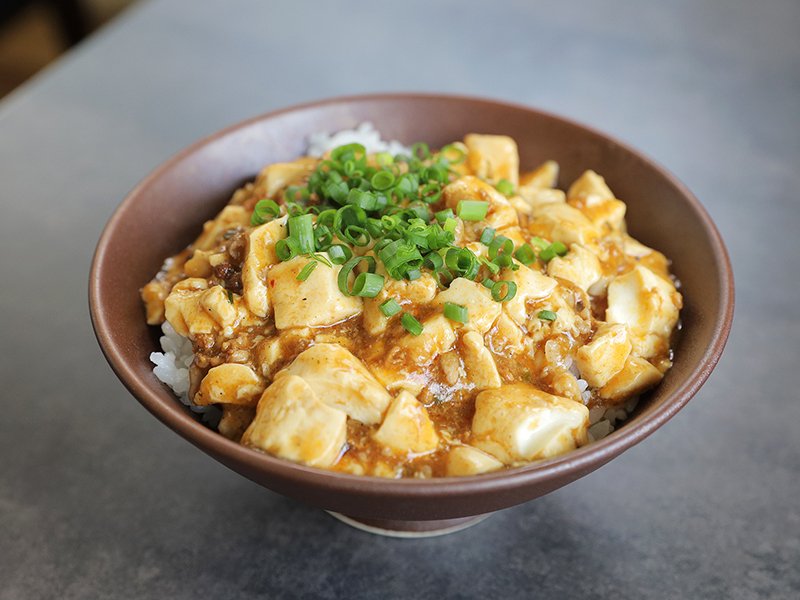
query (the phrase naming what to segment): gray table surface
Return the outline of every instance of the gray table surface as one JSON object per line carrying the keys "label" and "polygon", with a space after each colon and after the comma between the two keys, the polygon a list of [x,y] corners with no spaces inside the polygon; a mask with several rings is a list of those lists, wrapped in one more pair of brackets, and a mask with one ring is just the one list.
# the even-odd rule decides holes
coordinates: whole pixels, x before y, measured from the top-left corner
{"label": "gray table surface", "polygon": [[[748,2],[464,2],[341,3],[160,0],[139,5],[0,104],[0,286],[2,414],[0,418],[0,598],[415,597],[800,598],[800,404],[795,383],[799,364],[798,274],[800,203],[800,5],[796,0]],[[87,274],[93,249],[103,225],[126,192],[159,162],[195,139],[240,119],[300,101],[342,94],[392,90],[444,91],[491,96],[542,107],[594,125],[630,142],[674,171],[705,203],[730,247],[738,291],[735,327],[724,357],[709,382],[681,414],[655,435],[597,472],[540,500],[499,513],[468,531],[439,539],[407,541],[379,538],[348,528],[325,514],[266,491],[221,466],[159,424],[128,395],[105,364],[91,332],[86,301]]]}

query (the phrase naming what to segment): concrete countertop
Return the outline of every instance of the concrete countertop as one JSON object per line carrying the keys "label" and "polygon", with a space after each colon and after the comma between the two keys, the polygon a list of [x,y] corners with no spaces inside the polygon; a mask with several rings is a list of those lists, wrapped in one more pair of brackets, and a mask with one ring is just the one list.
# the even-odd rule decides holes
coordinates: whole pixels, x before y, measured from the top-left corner
{"label": "concrete countertop", "polygon": [[[793,0],[564,3],[438,1],[312,3],[303,1],[156,0],[138,5],[0,104],[0,317],[2,324],[0,455],[0,598],[392,597],[569,598],[800,598],[800,405],[796,381],[800,343],[797,258],[800,254],[800,4]],[[655,435],[600,470],[542,499],[505,511],[460,534],[413,541],[378,538],[347,527],[326,514],[266,491],[213,461],[157,422],[131,398],[104,362],[91,331],[85,294],[90,258],[101,229],[126,192],[155,166],[188,143],[238,120],[301,101],[371,91],[443,91],[501,98],[561,113],[620,137],[667,166],[694,191],[712,214],[729,246],[738,286],[734,331],[718,369],[689,406]]]}

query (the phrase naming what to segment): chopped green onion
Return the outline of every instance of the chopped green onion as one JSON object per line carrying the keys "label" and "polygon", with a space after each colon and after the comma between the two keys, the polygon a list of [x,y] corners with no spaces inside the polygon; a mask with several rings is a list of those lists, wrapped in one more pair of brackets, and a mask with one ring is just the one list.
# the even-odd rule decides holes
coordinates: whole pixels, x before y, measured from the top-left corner
{"label": "chopped green onion", "polygon": [[435,213],[435,218],[440,224],[445,222],[449,218],[454,218],[455,214],[452,209],[448,208],[447,209],[441,210]]}
{"label": "chopped green onion", "polygon": [[[449,144],[441,148],[440,153],[449,163],[454,165],[462,163],[466,158],[466,153],[460,148],[452,144]],[[455,158],[449,157],[454,153]]]}
{"label": "chopped green onion", "polygon": [[302,253],[300,251],[299,244],[295,238],[286,238],[278,240],[275,245],[276,256],[282,261],[287,261]]}
{"label": "chopped green onion", "polygon": [[496,230],[490,227],[486,227],[482,232],[479,240],[483,245],[489,246],[495,237]]}
{"label": "chopped green onion", "polygon": [[490,244],[488,250],[488,256],[490,260],[495,261],[501,255],[511,256],[514,250],[514,245],[512,240],[504,236],[497,236]]}
{"label": "chopped green onion", "polygon": [[394,157],[390,153],[386,152],[379,152],[381,153],[376,153],[374,157],[377,163],[382,166],[388,166],[394,162]]}
{"label": "chopped green onion", "polygon": [[567,247],[561,242],[557,241],[552,243],[546,248],[540,252],[539,259],[544,262],[548,262],[557,256],[564,256],[567,252]]}
{"label": "chopped green onion", "polygon": [[402,309],[398,302],[394,298],[390,298],[378,306],[383,315],[387,317],[391,317],[399,313]]}
{"label": "chopped green onion", "polygon": [[401,317],[401,323],[404,328],[410,333],[415,336],[420,335],[423,331],[423,326],[414,316],[409,313],[404,313]]}
{"label": "chopped green onion", "polygon": [[416,280],[420,278],[422,274],[420,270],[416,268],[412,269],[410,269],[405,273],[405,277],[410,281],[412,281]]}
{"label": "chopped green onion", "polygon": [[490,278],[486,277],[482,282],[482,285],[487,288],[491,290],[491,289],[494,285],[495,282]]}
{"label": "chopped green onion", "polygon": [[442,226],[445,231],[449,232],[454,234],[458,224],[457,218],[448,217],[450,218],[446,218]]}
{"label": "chopped green onion", "polygon": [[355,279],[352,291],[353,295],[362,297],[373,298],[380,292],[384,284],[384,277],[378,274],[366,272],[367,273],[360,273]]}
{"label": "chopped green onion", "polygon": [[289,237],[293,239],[297,242],[300,254],[307,254],[315,251],[315,245],[313,227],[313,218],[311,214],[305,214],[298,216],[290,217],[287,222],[289,234]]}
{"label": "chopped green onion", "polygon": [[485,218],[488,211],[489,205],[487,201],[471,200],[462,200],[458,202],[456,214],[463,220],[470,221],[479,221]]}
{"label": "chopped green onion", "polygon": [[421,265],[423,259],[416,245],[412,244],[405,240],[397,240],[388,244],[377,252],[378,256],[383,263],[388,274],[395,279],[401,279],[409,268],[415,268]]}
{"label": "chopped green onion", "polygon": [[280,214],[280,207],[276,202],[270,199],[262,199],[257,202],[251,216],[251,225],[256,226],[260,225],[272,219]]}
{"label": "chopped green onion", "polygon": [[412,156],[416,157],[420,159],[426,159],[430,157],[430,150],[428,144],[423,142],[419,142],[412,144],[411,149]]}
{"label": "chopped green onion", "polygon": [[496,189],[501,193],[506,196],[512,195],[514,191],[514,187],[512,183],[506,179],[500,179],[496,185]]}
{"label": "chopped green onion", "polygon": [[545,240],[539,237],[534,236],[536,237],[531,238],[531,243],[535,246],[542,250],[548,247],[549,243]]}
{"label": "chopped green onion", "polygon": [[528,244],[524,242],[514,253],[514,257],[522,263],[528,265],[532,263],[536,260],[536,256],[534,251],[532,247]]}
{"label": "chopped green onion", "polygon": [[494,283],[491,289],[492,298],[496,301],[501,302],[508,302],[516,295],[517,287],[515,282],[505,280],[501,280]]}
{"label": "chopped green onion", "polygon": [[552,321],[556,320],[557,316],[555,312],[548,310],[542,310],[536,315],[539,319],[547,321]]}
{"label": "chopped green onion", "polygon": [[464,306],[449,302],[444,302],[444,314],[446,318],[453,321],[466,324],[468,321],[468,309]]}
{"label": "chopped green onion", "polygon": [[[376,264],[374,258],[370,256],[357,256],[352,258],[343,264],[337,278],[338,287],[343,294],[347,296],[351,296],[356,295],[353,290],[356,286],[354,281],[354,288],[349,288],[349,277],[352,272],[359,262],[363,261],[367,262],[369,272],[374,273]],[[361,290],[366,282],[362,282]]]}
{"label": "chopped green onion", "polygon": [[445,263],[450,271],[459,276],[472,280],[477,276],[480,266],[477,258],[473,252],[466,248],[459,248],[453,247],[448,250],[445,256]]}
{"label": "chopped green onion", "polygon": [[297,280],[302,281],[306,281],[317,265],[319,263],[315,261],[310,261],[302,268],[296,277]]}
{"label": "chopped green onion", "polygon": [[352,257],[352,252],[349,247],[341,244],[331,245],[327,251],[331,261],[338,265],[343,264]]}
{"label": "chopped green onion", "polygon": [[227,290],[227,298],[229,303],[232,304],[234,303],[233,294],[231,290]]}
{"label": "chopped green onion", "polygon": [[480,263],[484,266],[493,274],[497,274],[501,270],[501,266],[495,263],[490,261],[484,257],[479,257]]}
{"label": "chopped green onion", "polygon": [[425,255],[423,265],[429,268],[434,271],[439,271],[444,265],[444,261],[441,255],[437,252],[431,252]]}
{"label": "chopped green onion", "polygon": [[395,177],[389,170],[381,170],[374,174],[371,179],[370,182],[373,188],[379,191],[384,191],[389,189],[395,184]]}

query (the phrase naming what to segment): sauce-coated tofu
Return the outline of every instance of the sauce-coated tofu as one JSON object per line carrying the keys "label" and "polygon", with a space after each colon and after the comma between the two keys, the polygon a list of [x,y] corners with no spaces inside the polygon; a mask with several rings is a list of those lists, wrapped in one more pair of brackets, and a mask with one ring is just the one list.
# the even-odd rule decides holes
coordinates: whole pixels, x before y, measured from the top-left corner
{"label": "sauce-coated tofu", "polygon": [[292,363],[279,373],[277,377],[292,375],[303,378],[313,390],[319,399],[331,406],[343,411],[352,418],[366,424],[375,424],[380,423],[392,397],[356,357],[339,344],[323,343],[312,346],[298,355]]}
{"label": "sauce-coated tofu", "polygon": [[397,345],[405,354],[410,361],[419,366],[427,365],[434,361],[437,356],[450,350],[456,342],[456,336],[450,321],[442,313],[429,318],[422,323],[423,327],[422,333],[416,336],[409,333],[399,339]]}
{"label": "sauce-coated tofu", "polygon": [[678,320],[678,312],[681,305],[681,297],[672,284],[643,266],[636,266],[633,270],[614,279],[608,286],[608,308],[606,312],[606,321],[610,323],[623,323],[629,326],[632,337],[634,354],[646,358],[656,355],[660,351],[669,343],[669,337]]}
{"label": "sauce-coated tofu", "polygon": [[503,309],[511,318],[516,323],[521,326],[525,324],[528,319],[528,310],[526,303],[531,300],[538,300],[548,297],[556,288],[557,284],[556,280],[541,273],[537,270],[521,265],[518,270],[505,269],[499,274],[498,280],[513,281],[517,287],[516,293],[510,301],[503,303]]}
{"label": "sauce-coated tofu", "polygon": [[448,453],[446,467],[448,476],[468,476],[495,471],[503,468],[504,464],[492,456],[476,448],[466,445],[453,447]]}
{"label": "sauce-coated tofu", "polygon": [[390,298],[394,299],[402,306],[409,304],[426,304],[435,298],[438,289],[436,281],[430,273],[423,273],[418,279],[411,281],[404,279],[396,280],[388,276],[381,266],[376,272],[385,276],[384,286],[375,298],[364,298],[363,324],[366,330],[372,335],[379,335],[385,332],[389,319],[380,310],[380,305]]}
{"label": "sauce-coated tofu", "polygon": [[600,261],[594,253],[579,244],[572,244],[564,257],[557,256],[547,263],[547,273],[552,277],[558,277],[570,281],[585,291],[602,278],[602,273]]}
{"label": "sauce-coated tofu", "polygon": [[396,453],[403,454],[407,453],[418,454],[428,453],[436,449],[439,440],[434,426],[424,406],[410,393],[403,390],[392,402],[380,427],[374,435],[376,441]]}
{"label": "sauce-coated tofu", "polygon": [[472,444],[497,458],[506,464],[547,458],[566,452],[582,445],[588,441],[589,411],[583,404],[546,393],[529,384],[519,383],[503,386],[497,389],[483,391],[477,396],[472,427]]}
{"label": "sauce-coated tofu", "polygon": [[554,188],[557,184],[559,172],[559,166],[557,162],[552,160],[547,160],[535,169],[520,176],[520,189],[524,186],[534,188],[544,189],[545,188]]}
{"label": "sauce-coated tofu", "polygon": [[496,388],[501,387],[501,379],[491,352],[485,347],[482,336],[475,331],[467,331],[461,338],[459,346],[468,382],[477,390]]}
{"label": "sauce-coated tofu", "polygon": [[598,388],[603,386],[624,368],[632,347],[628,330],[626,325],[605,323],[598,328],[591,342],[579,348],[575,357],[575,361],[582,377],[590,386]]}
{"label": "sauce-coated tofu", "polygon": [[264,317],[268,315],[270,311],[269,295],[267,285],[267,268],[279,262],[275,249],[276,242],[287,236],[286,217],[281,217],[258,227],[249,233],[245,258],[242,267],[242,273],[243,297],[250,311],[257,316]]}
{"label": "sauce-coated tofu", "polygon": [[214,219],[206,222],[203,227],[203,231],[192,245],[193,249],[198,250],[210,250],[215,244],[220,235],[226,230],[249,225],[251,213],[240,206],[229,206],[224,208]]}
{"label": "sauce-coated tofu", "polygon": [[263,190],[264,195],[271,198],[278,192],[288,186],[299,183],[304,177],[311,174],[317,165],[317,161],[312,158],[302,158],[289,163],[277,163],[269,165],[260,172],[256,180],[256,186],[259,190]]}
{"label": "sauce-coated tofu", "polygon": [[491,227],[497,229],[519,225],[519,220],[516,212],[507,199],[491,185],[474,176],[465,176],[445,186],[441,194],[447,207],[457,212],[458,204],[461,200],[476,200],[488,202],[488,211],[486,216],[482,221],[474,222],[465,222],[464,225],[478,234],[486,227]]}
{"label": "sauce-coated tofu", "polygon": [[[236,319],[236,311],[221,286],[208,287],[206,280],[197,278],[189,278],[181,281],[174,286],[164,303],[166,319],[179,335],[186,336],[211,333],[218,330],[222,327],[231,326]],[[230,306],[220,305],[220,300]]]}
{"label": "sauce-coated tofu", "polygon": [[645,359],[634,356],[630,356],[621,370],[599,390],[601,398],[614,402],[619,402],[642,393],[660,382],[663,376],[660,371]]}
{"label": "sauce-coated tofu", "polygon": [[[502,311],[500,304],[492,299],[490,291],[480,283],[460,277],[453,280],[449,288],[439,293],[436,297],[434,302],[435,306],[443,306],[446,301],[467,307],[468,312],[468,321],[463,327],[476,330],[482,334],[489,329]],[[457,326],[461,324],[453,323]]]}
{"label": "sauce-coated tofu", "polygon": [[317,467],[329,467],[336,462],[346,441],[346,427],[347,415],[342,411],[331,407],[319,400],[313,390],[302,378],[290,375],[280,378],[270,385],[259,400],[255,418],[243,435],[241,443],[264,451],[279,457]]}
{"label": "sauce-coated tofu", "polygon": [[317,327],[335,324],[361,312],[362,308],[362,299],[357,296],[345,296],[338,287],[337,277],[342,266],[336,265],[329,267],[323,264],[318,264],[305,281],[298,280],[297,276],[310,259],[303,256],[298,256],[288,261],[279,263],[268,270],[267,283],[274,310],[275,325],[279,330],[294,327]]}
{"label": "sauce-coated tofu", "polygon": [[224,363],[210,369],[200,384],[200,388],[194,399],[195,404],[204,405],[219,403],[255,406],[264,390],[264,385],[261,379],[249,366],[235,363]]}
{"label": "sauce-coated tofu", "polygon": [[530,228],[531,232],[552,241],[559,241],[567,245],[577,243],[585,245],[594,242],[598,238],[599,232],[595,226],[581,211],[566,203],[552,202],[532,207]]}
{"label": "sauce-coated tofu", "polygon": [[506,179],[516,187],[519,180],[519,158],[517,145],[513,138],[501,135],[468,134],[463,140],[468,150],[467,163],[477,176],[497,182],[501,179]]}

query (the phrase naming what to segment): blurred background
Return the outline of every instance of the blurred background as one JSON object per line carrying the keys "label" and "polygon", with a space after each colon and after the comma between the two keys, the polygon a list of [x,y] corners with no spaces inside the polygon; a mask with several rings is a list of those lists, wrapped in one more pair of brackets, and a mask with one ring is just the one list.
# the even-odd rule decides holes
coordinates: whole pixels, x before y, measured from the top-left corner
{"label": "blurred background", "polygon": [[107,22],[136,0],[1,0],[0,5],[0,99],[58,57],[72,46]]}

